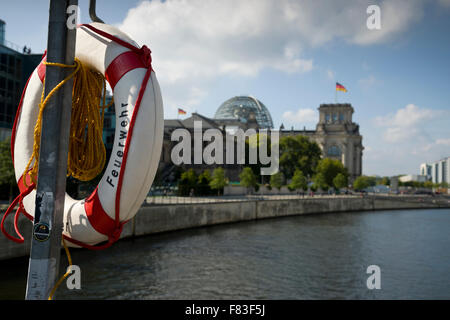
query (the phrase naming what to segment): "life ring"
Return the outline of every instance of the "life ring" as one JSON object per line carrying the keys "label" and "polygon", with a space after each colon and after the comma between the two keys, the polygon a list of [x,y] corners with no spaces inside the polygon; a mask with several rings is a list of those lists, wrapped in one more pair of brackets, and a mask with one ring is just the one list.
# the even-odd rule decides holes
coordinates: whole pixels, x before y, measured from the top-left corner
{"label": "life ring", "polygon": [[[161,153],[163,137],[163,104],[159,85],[151,66],[150,50],[145,46],[141,48],[128,36],[116,28],[105,24],[94,23],[78,26],[76,42],[76,57],[84,64],[105,75],[113,91],[115,105],[116,125],[113,150],[104,174],[95,190],[87,199],[75,200],[66,193],[65,197],[63,227],[63,236],[72,247],[103,248],[110,245],[119,238],[124,224],[134,217],[144,200],[155,176]],[[18,213],[22,212],[31,220],[34,214],[36,191],[26,187],[23,180],[28,178],[24,171],[33,150],[33,132],[38,113],[38,106],[43,87],[45,72],[44,56],[43,60],[30,77],[22,95],[22,99],[17,112],[11,139],[13,160],[16,178],[22,196]],[[95,246],[106,241],[106,245]]]}

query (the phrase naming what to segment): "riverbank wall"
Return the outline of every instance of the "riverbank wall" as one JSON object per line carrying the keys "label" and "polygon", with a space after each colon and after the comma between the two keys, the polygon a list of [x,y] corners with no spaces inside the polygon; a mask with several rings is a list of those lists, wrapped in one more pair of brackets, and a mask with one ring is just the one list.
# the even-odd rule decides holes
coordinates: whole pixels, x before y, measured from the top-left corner
{"label": "riverbank wall", "polygon": [[[450,198],[385,196],[368,196],[360,197],[356,196],[348,197],[328,197],[273,199],[246,199],[235,201],[221,201],[217,198],[215,202],[209,203],[171,204],[143,205],[135,217],[124,226],[121,238],[149,235],[158,233],[219,224],[307,214],[337,213],[342,212],[388,210],[403,209],[450,208]],[[31,239],[31,223],[22,215],[18,225],[25,239],[24,243],[20,244],[15,243],[0,234],[0,260],[9,259],[29,255]],[[5,226],[7,230],[14,230],[12,218],[6,220]]]}

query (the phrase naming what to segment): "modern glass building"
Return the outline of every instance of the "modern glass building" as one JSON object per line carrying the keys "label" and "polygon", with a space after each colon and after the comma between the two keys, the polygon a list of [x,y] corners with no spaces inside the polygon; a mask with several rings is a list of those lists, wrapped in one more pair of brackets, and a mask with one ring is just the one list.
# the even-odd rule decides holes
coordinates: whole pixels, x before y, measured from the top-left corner
{"label": "modern glass building", "polygon": [[250,120],[255,119],[260,129],[268,129],[273,128],[273,123],[272,118],[268,110],[264,104],[256,98],[249,96],[236,96],[224,102],[218,109],[215,114],[214,118],[222,120],[228,119],[239,120],[242,122],[246,123]]}
{"label": "modern glass building", "polygon": [[40,62],[42,54],[28,54],[17,51],[19,47],[5,40],[5,22],[0,19],[0,139],[3,140],[10,136],[13,123],[21,95],[23,89],[29,76]]}

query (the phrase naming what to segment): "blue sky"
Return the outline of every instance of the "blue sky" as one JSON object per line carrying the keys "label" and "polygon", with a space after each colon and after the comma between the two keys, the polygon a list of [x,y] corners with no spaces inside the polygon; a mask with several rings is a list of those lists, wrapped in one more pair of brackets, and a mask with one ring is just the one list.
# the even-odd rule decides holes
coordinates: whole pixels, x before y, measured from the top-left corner
{"label": "blue sky", "polygon": [[[117,26],[141,44],[146,44],[152,49],[154,66],[162,89],[166,118],[176,118],[178,106],[189,112],[195,111],[211,117],[222,102],[235,95],[250,94],[258,98],[269,108],[276,126],[314,129],[318,119],[317,109],[321,103],[334,103],[336,80],[347,87],[348,93],[338,93],[338,102],[350,102],[355,109],[354,121],[359,123],[365,148],[363,158],[363,174],[391,175],[405,173],[417,173],[421,162],[437,160],[450,154],[450,0],[399,0],[379,1],[351,0],[345,1],[323,0],[308,1],[294,0],[258,0],[236,1],[205,0],[133,1],[97,0],[98,15],[106,22]],[[17,0],[0,3],[0,18],[7,22],[6,38],[20,46],[27,45],[35,52],[42,52],[46,47],[48,15],[48,1],[33,1]],[[371,4],[378,4],[381,9],[381,30],[368,30],[366,26],[366,7]],[[80,0],[82,22],[89,22],[88,0]]]}

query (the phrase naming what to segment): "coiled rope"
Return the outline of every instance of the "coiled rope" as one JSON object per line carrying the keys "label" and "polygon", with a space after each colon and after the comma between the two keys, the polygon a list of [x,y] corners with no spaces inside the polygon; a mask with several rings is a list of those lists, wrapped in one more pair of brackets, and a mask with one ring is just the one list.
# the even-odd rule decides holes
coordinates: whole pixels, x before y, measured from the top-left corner
{"label": "coiled rope", "polygon": [[[67,168],[67,176],[71,176],[82,181],[89,181],[96,177],[102,170],[106,161],[106,151],[102,138],[104,114],[105,109],[113,104],[113,100],[109,105],[106,105],[106,79],[102,74],[93,70],[82,64],[80,60],[75,57],[75,65],[68,65],[59,63],[43,62],[48,66],[53,66],[65,68],[74,68],[75,70],[55,87],[50,92],[46,97],[44,96],[45,84],[45,80],[40,102],[38,116],[34,130],[34,137],[33,152],[28,162],[24,172],[28,172],[32,182],[36,183],[39,165],[40,140],[42,128],[43,113],[48,102],[61,87],[74,76],[74,83],[72,97],[72,110],[70,130],[69,149]],[[26,186],[28,187],[26,179],[24,181]]]}

